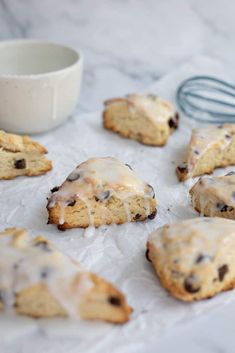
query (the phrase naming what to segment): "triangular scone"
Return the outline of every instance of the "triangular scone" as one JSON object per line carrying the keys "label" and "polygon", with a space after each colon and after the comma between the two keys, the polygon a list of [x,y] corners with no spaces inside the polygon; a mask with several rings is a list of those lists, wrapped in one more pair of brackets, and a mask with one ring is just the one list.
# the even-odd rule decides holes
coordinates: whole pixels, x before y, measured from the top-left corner
{"label": "triangular scone", "polygon": [[52,165],[50,161],[45,158],[47,151],[44,147],[27,136],[21,136],[0,131],[0,179],[12,179],[18,176],[34,176],[43,174],[47,172],[52,169]]}
{"label": "triangular scone", "polygon": [[178,126],[178,121],[179,117],[171,103],[153,95],[144,95],[132,94],[124,98],[111,99],[105,102],[105,109],[103,115],[103,121],[104,127],[115,132],[116,132],[125,137],[136,140],[144,144],[156,146],[161,146],[166,144],[169,136]]}
{"label": "triangular scone", "polygon": [[208,177],[202,178],[191,188],[189,192],[191,196],[193,206],[197,211],[206,216],[229,218],[230,219],[235,219],[235,173],[232,172],[224,176],[218,177]]}
{"label": "triangular scone", "polygon": [[229,124],[207,127],[203,128],[193,129],[186,157],[186,161],[177,167],[176,170],[177,175],[180,181],[183,181],[189,178],[210,173],[216,168],[220,167],[224,167],[235,164],[235,125]]}
{"label": "triangular scone", "polygon": [[71,316],[86,319],[96,319],[103,320],[115,323],[123,323],[128,321],[132,309],[127,304],[124,295],[111,284],[100,277],[92,273],[84,271],[79,264],[59,251],[45,238],[41,236],[34,238],[30,237],[25,230],[14,228],[4,230],[0,235],[0,309],[14,309],[17,314],[26,315],[34,317]]}
{"label": "triangular scone", "polygon": [[134,172],[129,165],[124,164],[115,158],[109,157],[103,158],[93,158],[86,161],[81,164],[69,175],[64,183],[59,187],[52,189],[52,195],[49,199],[47,207],[49,214],[48,223],[57,224],[61,230],[78,227],[85,228],[90,225],[97,227],[106,224],[121,224],[128,221],[142,221],[148,218],[153,219],[156,214],[156,201],[153,189],[150,185],[141,180]]}
{"label": "triangular scone", "polygon": [[235,221],[221,218],[208,218],[201,217],[182,221],[161,227],[150,235],[147,245],[147,250],[146,254],[147,258],[152,264],[158,276],[163,287],[169,291],[171,295],[178,299],[185,301],[201,300],[212,297],[218,293],[235,287],[235,264],[234,260],[235,238]]}

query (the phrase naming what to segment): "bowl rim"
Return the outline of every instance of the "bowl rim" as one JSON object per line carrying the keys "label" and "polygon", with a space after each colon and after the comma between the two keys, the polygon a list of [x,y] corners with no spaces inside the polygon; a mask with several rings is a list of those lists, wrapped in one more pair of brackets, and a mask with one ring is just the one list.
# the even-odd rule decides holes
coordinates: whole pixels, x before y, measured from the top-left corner
{"label": "bowl rim", "polygon": [[55,46],[70,50],[71,51],[76,55],[76,59],[74,63],[63,68],[43,73],[33,74],[1,74],[0,72],[0,80],[4,79],[11,80],[16,79],[20,80],[35,79],[39,79],[52,76],[57,76],[67,72],[68,71],[79,65],[83,68],[84,57],[83,52],[79,50],[79,51],[68,45],[63,44],[58,42],[43,40],[45,39],[15,39],[11,40],[6,40],[0,41],[0,51],[2,46],[26,44],[42,44]]}

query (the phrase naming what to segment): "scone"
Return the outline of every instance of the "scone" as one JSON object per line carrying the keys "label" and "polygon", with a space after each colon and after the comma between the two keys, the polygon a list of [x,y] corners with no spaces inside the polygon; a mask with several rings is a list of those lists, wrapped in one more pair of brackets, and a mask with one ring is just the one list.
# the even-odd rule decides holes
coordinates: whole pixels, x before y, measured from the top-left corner
{"label": "scone", "polygon": [[105,109],[103,113],[103,121],[104,127],[115,132],[116,132],[125,137],[136,140],[147,145],[158,146],[162,146],[166,144],[169,136],[178,126],[179,117],[171,103],[151,94],[147,95],[132,94],[124,98],[120,98],[108,100],[105,103]]}
{"label": "scone", "polygon": [[189,192],[191,197],[193,206],[197,211],[206,216],[227,218],[231,219],[235,219],[235,173],[232,172],[224,176],[218,177],[210,177],[200,178],[196,184],[191,188]]}
{"label": "scone", "polygon": [[186,157],[186,161],[177,167],[176,172],[180,181],[183,181],[189,178],[205,174],[212,173],[215,168],[224,167],[235,164],[235,125],[229,124],[207,127],[203,128],[193,129]]}
{"label": "scone", "polygon": [[235,263],[234,259],[235,239],[235,222],[231,220],[220,218],[205,218],[201,217],[182,221],[161,227],[150,235],[147,245],[147,258],[151,261],[163,287],[169,291],[172,296],[183,301],[189,301],[205,299],[212,297],[218,293],[224,291],[234,288],[235,284]]}
{"label": "scone", "polygon": [[60,187],[56,187],[52,189],[52,196],[49,198],[47,207],[49,215],[48,223],[56,224],[60,230],[78,227],[85,228],[91,225],[97,227],[106,224],[121,224],[128,221],[142,221],[148,218],[151,219],[156,216],[156,201],[154,192],[152,186],[139,179],[130,166],[124,164],[115,158],[109,157],[103,158],[93,158],[86,161],[81,164],[71,173]]}
{"label": "scone", "polygon": [[103,320],[115,323],[123,323],[128,321],[132,309],[127,304],[124,295],[111,284],[100,277],[92,273],[84,271],[77,262],[60,252],[42,236],[34,238],[30,237],[24,229],[10,228],[0,233],[0,309],[13,309],[17,314],[38,317],[68,316],[86,319],[96,319]]}
{"label": "scone", "polygon": [[50,161],[45,158],[47,151],[44,147],[27,136],[21,136],[0,131],[0,179],[12,179],[18,176],[34,176],[44,174],[52,169],[52,165]]}

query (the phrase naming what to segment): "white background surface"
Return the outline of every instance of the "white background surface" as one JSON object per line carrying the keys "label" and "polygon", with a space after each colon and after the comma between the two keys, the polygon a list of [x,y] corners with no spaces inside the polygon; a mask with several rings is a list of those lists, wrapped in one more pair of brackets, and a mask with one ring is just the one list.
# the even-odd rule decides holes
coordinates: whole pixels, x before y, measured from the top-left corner
{"label": "white background surface", "polygon": [[[170,328],[168,324],[196,310],[171,300],[160,288],[151,268],[144,260],[144,246],[147,234],[151,229],[176,218],[187,218],[196,214],[188,207],[186,193],[188,186],[179,186],[174,173],[175,164],[182,159],[183,150],[190,132],[187,121],[181,123],[180,130],[171,138],[167,147],[163,149],[144,147],[132,141],[125,140],[102,130],[100,118],[103,100],[110,97],[138,91],[150,91],[149,87],[165,75],[164,79],[150,90],[172,99],[177,82],[192,73],[192,66],[199,73],[212,73],[235,80],[233,65],[235,57],[233,42],[235,27],[234,15],[235,5],[233,1],[192,0],[142,1],[94,1],[72,1],[0,0],[0,38],[40,37],[65,42],[83,50],[86,59],[83,92],[80,105],[73,119],[53,133],[38,137],[50,149],[50,157],[54,163],[54,171],[45,177],[18,180],[11,182],[0,182],[1,227],[13,225],[24,226],[36,233],[40,231],[57,242],[58,246],[82,262],[84,266],[97,272],[116,283],[125,291],[130,302],[136,309],[131,324],[120,330],[118,344],[112,343],[112,335],[105,335],[112,344],[102,347],[103,352],[135,352],[220,352],[234,352],[234,325],[235,303],[221,307],[221,301],[231,297],[231,292],[198,307],[202,309],[219,304],[216,310]],[[92,155],[106,155],[111,152],[133,166],[138,173],[154,186],[159,204],[157,217],[154,221],[142,224],[108,228],[104,237],[99,231],[91,238],[79,237],[80,231],[58,233],[53,226],[46,226],[45,198],[50,187],[60,183],[77,163]],[[62,352],[89,351],[81,348],[76,340],[43,338],[35,334],[29,338],[19,341],[14,346],[1,348],[3,352]],[[93,353],[105,344],[101,342],[89,347]],[[191,59],[200,54],[207,55],[206,59]],[[173,307],[164,312],[166,302]],[[153,303],[153,297],[159,304],[164,297],[164,305]],[[226,76],[222,67],[226,67]]]}

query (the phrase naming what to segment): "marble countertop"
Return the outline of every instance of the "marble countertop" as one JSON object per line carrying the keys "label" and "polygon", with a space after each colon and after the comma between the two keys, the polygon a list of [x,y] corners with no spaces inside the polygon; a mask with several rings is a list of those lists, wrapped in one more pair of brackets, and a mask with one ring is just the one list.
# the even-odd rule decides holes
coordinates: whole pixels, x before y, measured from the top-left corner
{"label": "marble countertop", "polygon": [[[235,24],[234,18],[235,2],[228,0],[221,1],[217,0],[115,0],[49,0],[0,0],[0,39],[21,38],[41,38],[66,43],[82,51],[85,56],[85,72],[79,109],[85,112],[99,110],[104,99],[146,89],[169,72],[196,56],[202,54],[221,62],[227,69],[232,81],[235,81],[235,73],[232,68],[235,58],[234,44]],[[202,353],[218,352],[223,353],[234,352],[234,332],[235,302],[209,313],[171,329],[169,333],[161,339],[157,340],[153,347],[148,347],[147,342],[145,353],[156,351],[161,352]]]}

